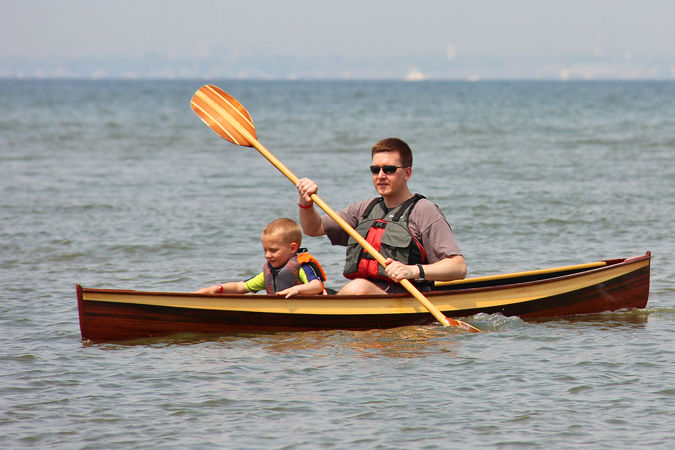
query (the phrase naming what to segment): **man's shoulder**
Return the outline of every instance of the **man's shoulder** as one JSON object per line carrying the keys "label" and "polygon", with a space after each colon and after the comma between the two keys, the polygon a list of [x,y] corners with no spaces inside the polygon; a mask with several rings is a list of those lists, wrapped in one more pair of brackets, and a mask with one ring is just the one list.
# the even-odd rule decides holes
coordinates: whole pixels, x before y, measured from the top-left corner
{"label": "man's shoulder", "polygon": [[440,224],[447,224],[449,229],[449,225],[446,217],[437,204],[432,201],[422,197],[416,204],[410,215],[410,222],[413,227],[421,231],[433,226],[437,226]]}
{"label": "man's shoulder", "polygon": [[[339,216],[353,227],[357,226],[365,210],[373,199],[374,198],[370,198],[350,204],[336,212]],[[343,238],[348,235],[336,221],[330,215],[323,215],[321,218],[323,228],[333,245],[347,245],[346,240],[342,242]]]}
{"label": "man's shoulder", "polygon": [[443,214],[441,210],[438,205],[434,202],[430,200],[425,197],[420,199],[416,204],[413,210],[414,213],[420,213],[433,214],[438,213],[442,215]]}
{"label": "man's shoulder", "polygon": [[366,209],[371,203],[380,197],[376,197],[374,198],[368,198],[351,204],[346,207],[345,210],[349,215],[358,216],[360,217]]}
{"label": "man's shoulder", "polygon": [[374,201],[379,200],[382,198],[380,197],[374,197],[370,198],[367,198],[363,200],[353,203],[349,206],[352,206],[358,208],[364,208]]}

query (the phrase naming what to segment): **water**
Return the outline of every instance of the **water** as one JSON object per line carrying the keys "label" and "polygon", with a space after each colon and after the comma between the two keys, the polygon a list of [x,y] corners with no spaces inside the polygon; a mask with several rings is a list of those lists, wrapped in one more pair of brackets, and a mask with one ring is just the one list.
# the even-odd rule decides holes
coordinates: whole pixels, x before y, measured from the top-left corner
{"label": "water", "polygon": [[[646,310],[532,322],[486,315],[466,319],[488,332],[469,336],[435,326],[357,332],[341,331],[225,336],[184,335],[125,344],[87,344],[80,340],[74,286],[186,292],[219,281],[242,279],[256,273],[262,262],[259,235],[262,225],[279,216],[298,217],[294,187],[253,149],[233,146],[215,135],[189,109],[189,98],[204,81],[0,81],[0,372],[0,447],[124,448],[523,448],[673,448],[672,418],[674,413],[675,246],[671,235],[675,216],[675,82],[423,82],[278,82],[212,81],[242,101],[254,119],[261,142],[298,175],[317,179],[322,199],[336,209],[373,193],[368,171],[370,146],[382,137],[400,136],[412,145],[415,161],[411,189],[429,196],[447,213],[473,276],[536,269],[653,252],[650,300]],[[324,238],[306,238],[304,242],[326,267],[330,287],[340,287],[343,250],[330,247]]]}

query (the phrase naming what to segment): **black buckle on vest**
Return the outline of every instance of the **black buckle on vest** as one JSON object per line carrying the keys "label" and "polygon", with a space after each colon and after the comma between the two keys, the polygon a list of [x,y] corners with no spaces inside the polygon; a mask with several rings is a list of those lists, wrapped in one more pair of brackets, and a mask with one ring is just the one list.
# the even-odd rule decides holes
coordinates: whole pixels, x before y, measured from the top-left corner
{"label": "black buckle on vest", "polygon": [[[395,222],[399,221],[402,214],[406,212],[408,209],[412,210],[417,201],[423,198],[427,198],[422,195],[416,193],[415,195],[399,206],[399,210],[395,217],[391,220]],[[379,198],[374,198],[364,211],[362,215],[362,220],[364,220],[368,217],[370,213],[378,203],[383,202],[383,197],[377,197]],[[388,210],[385,206],[384,210]]]}

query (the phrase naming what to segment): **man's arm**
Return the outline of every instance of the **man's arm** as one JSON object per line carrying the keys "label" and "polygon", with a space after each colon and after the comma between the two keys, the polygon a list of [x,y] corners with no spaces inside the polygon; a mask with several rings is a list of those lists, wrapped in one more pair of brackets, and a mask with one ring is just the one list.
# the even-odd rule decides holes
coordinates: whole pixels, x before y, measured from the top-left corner
{"label": "man's arm", "polygon": [[[467,270],[463,255],[454,255],[432,264],[427,264],[422,266],[425,273],[425,280],[434,281],[449,281],[463,279],[466,277]],[[419,277],[419,268],[417,272]]]}
{"label": "man's arm", "polygon": [[[467,270],[463,255],[453,255],[434,263],[421,265],[424,272],[424,279],[428,281],[450,281],[460,279],[465,279]],[[387,265],[385,271],[392,280],[398,282],[404,279],[417,280],[420,276],[420,268],[416,265],[405,265],[389,258],[385,262]]]}
{"label": "man's arm", "polygon": [[304,233],[309,236],[318,236],[325,235],[326,233],[321,222],[321,217],[317,210],[314,207],[310,196],[318,192],[318,187],[315,182],[306,178],[299,180],[298,185],[297,184],[299,195],[298,203],[299,207],[299,218],[301,227]]}

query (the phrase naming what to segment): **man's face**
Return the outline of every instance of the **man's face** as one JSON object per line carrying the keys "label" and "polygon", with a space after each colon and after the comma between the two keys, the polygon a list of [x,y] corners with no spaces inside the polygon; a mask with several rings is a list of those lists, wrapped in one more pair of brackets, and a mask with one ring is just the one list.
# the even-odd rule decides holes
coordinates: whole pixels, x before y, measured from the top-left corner
{"label": "man's face", "polygon": [[[406,188],[407,181],[410,177],[412,169],[408,168],[399,168],[391,175],[385,174],[382,169],[376,174],[372,174],[373,182],[374,186],[378,193],[384,197],[390,196],[395,197]],[[395,166],[399,167],[402,165],[398,152],[380,152],[373,155],[372,164],[375,166]]]}

